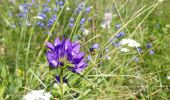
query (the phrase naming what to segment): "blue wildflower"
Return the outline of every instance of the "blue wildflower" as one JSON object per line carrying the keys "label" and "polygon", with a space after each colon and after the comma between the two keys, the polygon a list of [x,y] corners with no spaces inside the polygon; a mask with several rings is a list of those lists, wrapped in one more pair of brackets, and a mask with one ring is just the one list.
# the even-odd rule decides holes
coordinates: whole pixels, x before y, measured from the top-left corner
{"label": "blue wildflower", "polygon": [[151,43],[147,43],[147,48],[151,48],[152,46],[152,44]]}
{"label": "blue wildflower", "polygon": [[142,53],[142,48],[138,47],[137,48],[138,53]]}
{"label": "blue wildflower", "polygon": [[124,36],[125,32],[122,31],[120,32],[114,36],[117,38],[121,38],[120,37]]}
{"label": "blue wildflower", "polygon": [[87,61],[91,61],[92,58],[91,55],[88,55],[86,59]]}
{"label": "blue wildflower", "polygon": [[116,29],[120,29],[121,28],[121,24],[116,24],[115,28],[116,26]]}
{"label": "blue wildflower", "polygon": [[87,13],[91,13],[90,12],[92,8],[91,6],[89,7],[87,7],[86,10]]}
{"label": "blue wildflower", "polygon": [[83,17],[80,21],[80,24],[83,25],[85,23],[86,19],[84,18]]}
{"label": "blue wildflower", "polygon": [[44,7],[43,12],[45,12],[46,13],[51,11],[51,8],[47,7]]}
{"label": "blue wildflower", "polygon": [[156,53],[152,50],[150,50],[149,53],[150,55],[154,55]]}

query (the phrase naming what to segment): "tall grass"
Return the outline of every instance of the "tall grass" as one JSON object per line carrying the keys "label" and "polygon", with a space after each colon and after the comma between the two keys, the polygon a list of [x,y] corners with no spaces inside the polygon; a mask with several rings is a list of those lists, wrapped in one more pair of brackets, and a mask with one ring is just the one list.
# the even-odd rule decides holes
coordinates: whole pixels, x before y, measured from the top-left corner
{"label": "tall grass", "polygon": [[[53,90],[53,86],[56,81],[53,76],[53,72],[49,72],[49,66],[45,57],[46,50],[45,43],[48,41],[52,42],[57,37],[64,38],[62,37],[69,38],[73,41],[78,41],[81,45],[82,51],[86,51],[86,56],[91,55],[91,59],[88,63],[88,68],[79,75],[68,72],[64,72],[67,76],[70,86],[66,85],[65,90],[64,99],[86,100],[91,100],[95,99],[100,100],[123,100],[130,99],[169,100],[169,81],[167,77],[169,74],[169,51],[169,21],[168,16],[169,12],[168,5],[169,1],[160,2],[156,0],[149,1],[147,0],[72,0],[66,0],[62,8],[57,12],[49,12],[47,15],[46,22],[53,14],[57,14],[57,19],[50,28],[41,28],[37,26],[38,19],[34,18],[38,13],[44,9],[44,4],[46,4],[50,7],[55,7],[55,0],[51,0],[48,4],[46,0],[40,1],[34,1],[40,6],[31,8],[24,18],[19,18],[17,14],[20,12],[18,8],[21,4],[33,2],[31,0],[27,1],[21,0],[13,3],[2,0],[0,6],[0,28],[0,99],[15,100],[23,99],[22,97],[31,90],[40,89],[44,89],[49,92],[53,92],[58,97],[59,95],[58,91]],[[115,37],[121,31],[125,32],[124,36],[120,38],[116,38],[114,41],[115,43],[125,38],[133,39],[141,44],[142,53],[137,51],[138,47],[130,48],[130,52],[126,53],[120,51],[118,47],[113,46],[113,42],[108,39]],[[102,29],[101,25],[105,13],[111,13],[113,17],[111,24],[111,28]],[[100,48],[90,53],[89,48],[96,43],[100,44]],[[76,19],[73,28],[69,28],[69,21],[72,16]],[[83,10],[79,13],[76,13],[77,7],[84,2]],[[90,31],[89,35],[83,35],[82,27]],[[85,12],[87,6],[92,6],[92,9],[90,13]],[[80,25],[81,18],[86,18],[84,25]],[[146,48],[148,42],[153,44],[151,48]],[[121,23],[121,28],[117,29],[114,26]],[[155,54],[150,56],[150,50],[154,50]],[[105,49],[109,49],[109,51],[105,53]],[[59,71],[55,69],[55,73],[59,73]],[[30,22],[31,26],[25,25]],[[107,60],[108,55],[111,59]],[[12,13],[12,16],[8,15]]]}

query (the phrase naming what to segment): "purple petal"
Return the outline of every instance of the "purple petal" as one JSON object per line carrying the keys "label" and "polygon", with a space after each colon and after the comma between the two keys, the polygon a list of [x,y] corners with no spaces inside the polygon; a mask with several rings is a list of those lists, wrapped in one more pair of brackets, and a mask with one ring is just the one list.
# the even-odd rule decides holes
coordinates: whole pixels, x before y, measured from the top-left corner
{"label": "purple petal", "polygon": [[64,45],[65,50],[67,50],[70,44],[70,41],[67,39],[66,38]]}
{"label": "purple petal", "polygon": [[54,42],[54,46],[57,46],[61,44],[61,42],[59,38],[56,38]]}
{"label": "purple petal", "polygon": [[57,67],[58,65],[58,55],[52,52],[49,51],[46,53],[47,59],[51,67]]}
{"label": "purple petal", "polygon": [[73,53],[79,53],[80,49],[80,44],[78,44],[74,46],[72,50]]}
{"label": "purple petal", "polygon": [[53,51],[54,49],[53,43],[52,45],[50,42],[46,42],[46,47]]}

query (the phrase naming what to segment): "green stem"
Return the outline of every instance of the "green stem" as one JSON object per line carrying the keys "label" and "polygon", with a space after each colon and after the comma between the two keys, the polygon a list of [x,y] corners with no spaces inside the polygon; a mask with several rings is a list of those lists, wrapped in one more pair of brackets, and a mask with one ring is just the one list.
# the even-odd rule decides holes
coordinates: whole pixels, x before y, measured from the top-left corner
{"label": "green stem", "polygon": [[61,96],[61,100],[63,100],[63,93],[64,95],[63,91],[64,93],[63,88],[63,68],[61,68],[60,75],[60,86]]}

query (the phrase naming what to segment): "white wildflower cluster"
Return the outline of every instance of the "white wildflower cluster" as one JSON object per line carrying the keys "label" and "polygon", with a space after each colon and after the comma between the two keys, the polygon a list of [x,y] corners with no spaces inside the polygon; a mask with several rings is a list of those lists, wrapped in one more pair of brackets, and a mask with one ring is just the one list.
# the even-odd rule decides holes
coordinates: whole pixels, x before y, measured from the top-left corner
{"label": "white wildflower cluster", "polygon": [[111,13],[105,13],[104,18],[103,17],[104,21],[101,25],[102,28],[110,28],[110,24],[111,24],[113,16]]}
{"label": "white wildflower cluster", "polygon": [[33,90],[27,94],[23,97],[23,100],[50,100],[51,94],[47,92],[47,93],[43,90]]}
{"label": "white wildflower cluster", "polygon": [[129,52],[130,50],[126,48],[121,48],[120,51],[123,52]]}
{"label": "white wildflower cluster", "polygon": [[89,35],[90,31],[88,29],[84,29],[83,31],[83,35],[85,35],[85,36]]}
{"label": "white wildflower cluster", "polygon": [[167,79],[170,80],[170,76],[167,76]]}
{"label": "white wildflower cluster", "polygon": [[[127,38],[129,39],[122,39],[119,43],[120,46],[136,47],[140,47],[141,45],[137,42],[135,40],[131,39]],[[123,48],[121,47],[120,50],[122,52],[129,52],[130,50],[128,48],[124,48],[124,47]]]}
{"label": "white wildflower cluster", "polygon": [[129,39],[123,39],[119,42],[121,46],[122,45],[126,45],[130,47],[140,47],[141,45],[137,42],[134,40],[127,38]]}

